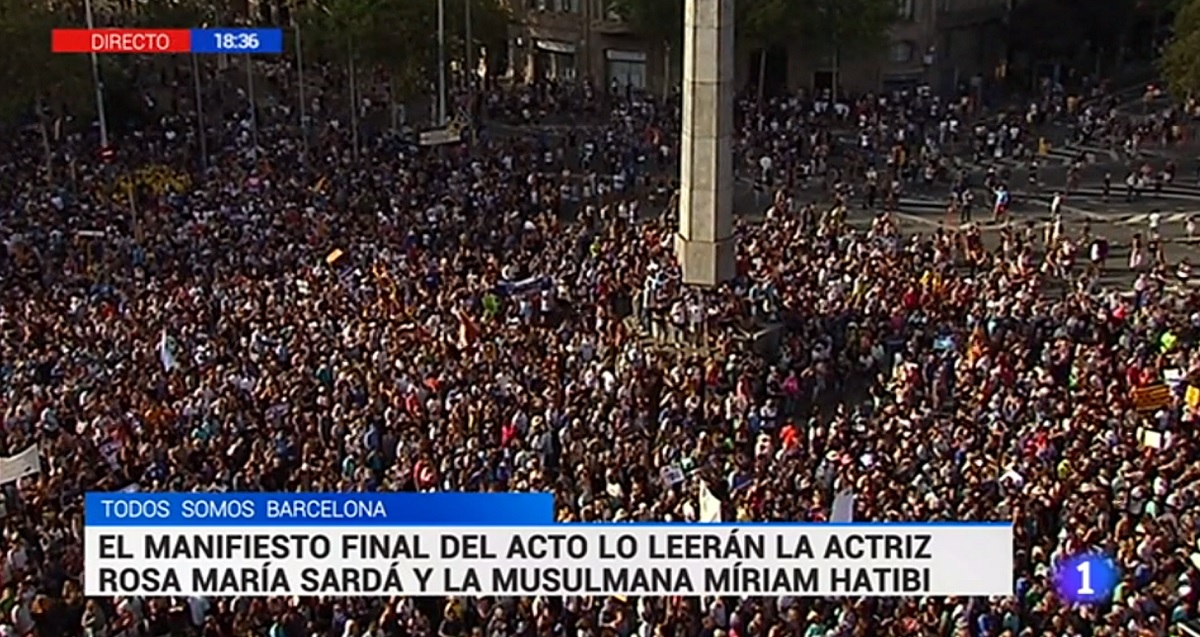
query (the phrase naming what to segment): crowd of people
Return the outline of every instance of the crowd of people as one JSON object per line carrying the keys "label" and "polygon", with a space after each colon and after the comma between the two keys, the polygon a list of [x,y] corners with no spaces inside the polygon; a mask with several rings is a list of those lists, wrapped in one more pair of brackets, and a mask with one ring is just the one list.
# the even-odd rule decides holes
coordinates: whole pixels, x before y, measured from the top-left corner
{"label": "crowd of people", "polygon": [[[1200,594],[1200,430],[1187,387],[1200,381],[1198,301],[1146,272],[1122,289],[1101,288],[1096,271],[1038,267],[1037,233],[1011,233],[997,246],[970,232],[903,233],[886,211],[865,226],[848,222],[830,158],[879,172],[902,153],[939,161],[926,136],[972,130],[971,114],[916,93],[904,99],[810,97],[740,102],[738,153],[775,198],[767,211],[737,218],[737,276],[712,290],[685,287],[671,248],[676,212],[653,188],[590,189],[570,206],[581,169],[535,136],[484,134],[466,144],[426,149],[392,134],[361,140],[334,108],[318,111],[310,143],[301,143],[284,105],[210,121],[202,168],[194,111],[184,95],[156,125],[119,139],[111,156],[97,156],[89,134],[64,134],[46,159],[28,139],[13,138],[0,159],[0,334],[0,456],[39,445],[42,471],[4,487],[0,636],[243,637],[678,636],[1165,635],[1169,624],[1197,617]],[[696,520],[699,483],[721,497],[730,520],[824,521],[834,492],[853,489],[860,521],[1012,520],[1015,531],[1013,596],[993,599],[547,599],[199,599],[84,598],[82,590],[82,492],[126,489],[184,491],[504,490],[553,492],[561,522]],[[677,104],[617,94],[604,97],[615,116],[565,146],[636,185],[639,164],[672,171],[679,140]],[[1110,553],[1124,573],[1111,605],[1074,607],[1056,593],[1050,573],[1062,558],[1087,549]],[[575,100],[535,100],[515,89],[488,102],[518,114],[536,103],[582,108]],[[1170,398],[1145,410],[1133,391],[1172,378]],[[847,131],[863,148],[837,149],[836,136]],[[827,175],[825,187],[805,190],[807,173]]]}

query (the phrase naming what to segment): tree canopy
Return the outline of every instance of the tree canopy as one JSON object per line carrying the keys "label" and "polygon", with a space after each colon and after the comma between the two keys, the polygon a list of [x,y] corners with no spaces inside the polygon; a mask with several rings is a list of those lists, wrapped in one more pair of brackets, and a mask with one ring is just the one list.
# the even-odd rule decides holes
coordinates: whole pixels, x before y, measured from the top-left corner
{"label": "tree canopy", "polygon": [[1108,0],[1104,2],[1089,0],[1017,0],[1009,16],[1010,46],[1035,62],[1082,63],[1112,61],[1118,64],[1125,62],[1123,56],[1132,45],[1141,27],[1143,39],[1158,25],[1160,18],[1173,12],[1189,0]]}
{"label": "tree canopy", "polygon": [[[886,41],[887,30],[895,18],[895,0],[738,0],[735,5],[736,34],[739,41],[760,48],[786,45],[802,37],[824,49],[854,49],[879,45]],[[683,16],[685,0],[616,0],[614,10],[625,19],[636,33],[654,41],[664,42],[676,47],[681,43],[683,34]]]}
{"label": "tree canopy", "polygon": [[0,36],[8,43],[0,55],[0,81],[4,88],[0,93],[0,117],[7,121],[28,120],[29,115],[67,112],[78,116],[93,114],[95,105],[90,93],[91,81],[88,58],[84,55],[63,55],[51,53],[51,31],[62,23],[63,16],[43,3],[32,3],[22,0],[0,0]]}
{"label": "tree canopy", "polygon": [[679,50],[682,44],[684,25],[683,17],[685,0],[614,0],[610,8],[629,24],[634,31],[649,40],[666,44],[674,50]]}
{"label": "tree canopy", "polygon": [[[305,29],[305,44],[318,58],[333,61],[347,61],[349,55],[356,62],[385,69],[404,85],[412,85],[433,76],[437,63],[437,22],[438,0],[321,0],[301,11],[300,20]],[[472,58],[478,60],[483,50],[497,51],[502,49],[507,39],[509,12],[498,0],[471,0]],[[465,33],[466,7],[462,1],[449,0],[444,4],[447,59],[462,59],[466,51]]]}
{"label": "tree canopy", "polygon": [[1174,22],[1174,37],[1167,47],[1160,61],[1160,67],[1172,93],[1178,97],[1194,96],[1200,93],[1200,0],[1189,0],[1179,9]]}
{"label": "tree canopy", "polygon": [[[437,0],[307,0],[292,16],[304,29],[305,56],[307,64],[329,64],[341,69],[351,58],[363,68],[383,69],[398,87],[414,88],[434,77],[437,61]],[[29,121],[33,115],[57,110],[68,112],[78,119],[95,115],[95,98],[88,56],[51,54],[50,39],[51,29],[71,25],[84,25],[79,3],[48,3],[19,0],[0,0],[0,34],[9,43],[0,55],[0,78],[6,90],[0,92],[0,125]],[[509,17],[506,0],[445,0],[448,60],[466,58],[466,1],[471,1],[472,58],[479,61],[487,50],[493,63],[506,57],[498,53],[507,45]],[[175,28],[236,22],[230,17],[237,0],[159,0],[126,4],[121,15],[107,15],[103,23],[147,27]],[[106,101],[120,99],[113,91],[124,84],[132,58],[106,55],[100,59],[106,90]],[[187,60],[165,56],[161,64],[187,64]],[[251,24],[256,16],[242,16],[240,21]]]}
{"label": "tree canopy", "polygon": [[893,0],[811,0],[801,22],[801,27],[806,36],[823,45],[826,50],[835,53],[870,50],[885,47],[889,28],[897,19],[896,4]]}

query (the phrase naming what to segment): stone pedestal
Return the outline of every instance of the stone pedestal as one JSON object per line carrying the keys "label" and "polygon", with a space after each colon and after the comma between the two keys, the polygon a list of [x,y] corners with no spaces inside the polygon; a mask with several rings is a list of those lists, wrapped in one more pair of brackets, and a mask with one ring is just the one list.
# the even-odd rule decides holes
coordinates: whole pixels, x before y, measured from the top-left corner
{"label": "stone pedestal", "polygon": [[733,231],[734,171],[732,154],[734,78],[734,0],[686,0],[685,9],[682,146],[681,151],[681,186],[679,200],[679,226],[675,244],[685,284],[712,286],[733,278],[735,267]]}

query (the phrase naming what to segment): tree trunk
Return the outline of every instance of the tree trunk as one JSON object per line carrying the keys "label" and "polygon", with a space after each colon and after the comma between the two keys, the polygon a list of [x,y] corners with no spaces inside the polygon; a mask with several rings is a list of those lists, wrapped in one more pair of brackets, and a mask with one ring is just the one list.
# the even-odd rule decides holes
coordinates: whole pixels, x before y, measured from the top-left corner
{"label": "tree trunk", "polygon": [[399,121],[399,104],[397,83],[394,72],[389,71],[388,75],[389,93],[390,121],[390,127],[393,132],[400,128]]}
{"label": "tree trunk", "polygon": [[758,80],[757,93],[757,102],[760,109],[762,108],[764,102],[765,92],[765,86],[766,70],[768,55],[768,48],[764,46],[760,51],[759,58]]}
{"label": "tree trunk", "polygon": [[53,183],[53,152],[51,147],[50,136],[43,107],[39,103],[38,108],[38,126],[43,148],[45,159],[46,177],[47,183]]}
{"label": "tree trunk", "polygon": [[352,158],[357,161],[359,148],[358,108],[357,85],[356,69],[355,66],[353,44],[350,42],[348,62],[350,114],[351,118]]}
{"label": "tree trunk", "polygon": [[671,54],[671,47],[669,42],[664,42],[663,71],[663,85],[662,90],[664,100],[669,98],[671,83],[671,65],[672,61]]}
{"label": "tree trunk", "polygon": [[839,95],[840,73],[840,66],[841,62],[840,51],[840,46],[835,44],[834,50],[831,95],[834,102],[836,103]]}

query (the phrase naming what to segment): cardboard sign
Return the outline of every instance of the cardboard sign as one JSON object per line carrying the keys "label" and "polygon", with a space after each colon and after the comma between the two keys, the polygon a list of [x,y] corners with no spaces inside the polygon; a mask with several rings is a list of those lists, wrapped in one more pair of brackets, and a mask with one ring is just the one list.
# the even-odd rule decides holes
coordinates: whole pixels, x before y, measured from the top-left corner
{"label": "cardboard sign", "polygon": [[674,465],[672,465],[663,467],[660,471],[660,476],[663,482],[668,486],[674,486],[683,482],[686,477],[682,469]]}
{"label": "cardboard sign", "polygon": [[1164,446],[1164,438],[1163,433],[1156,430],[1141,428],[1138,432],[1139,442],[1145,447],[1162,450]]}

